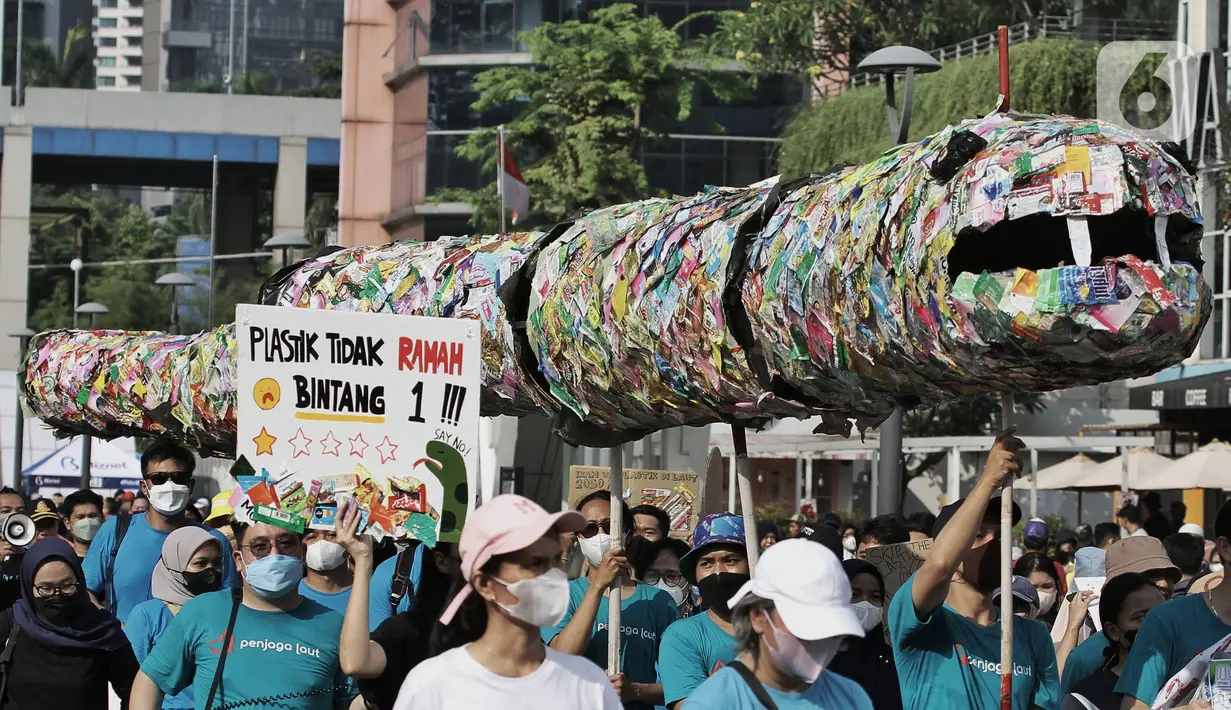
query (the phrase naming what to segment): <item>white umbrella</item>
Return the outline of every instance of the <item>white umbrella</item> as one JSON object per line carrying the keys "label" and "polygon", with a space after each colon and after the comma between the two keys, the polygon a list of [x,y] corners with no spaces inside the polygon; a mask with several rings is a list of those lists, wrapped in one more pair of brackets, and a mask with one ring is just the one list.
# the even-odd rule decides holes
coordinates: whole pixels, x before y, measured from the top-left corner
{"label": "white umbrella", "polygon": [[[1137,448],[1128,453],[1128,479],[1130,488],[1138,488],[1135,481],[1142,481],[1157,475],[1174,462],[1148,448]],[[1073,489],[1115,489],[1121,486],[1123,475],[1123,462],[1125,455],[1121,455],[1099,464],[1085,475],[1083,479],[1066,487]]]}
{"label": "white umbrella", "polygon": [[[1098,466],[1097,462],[1083,454],[1079,453],[1074,456],[1059,463],[1039,470],[1036,475],[1038,480],[1037,490],[1059,490],[1068,488],[1074,484],[1080,482]],[[1014,486],[1025,490],[1031,486],[1032,476],[1023,476]]]}
{"label": "white umbrella", "polygon": [[1137,490],[1170,490],[1203,488],[1214,489],[1231,489],[1231,444],[1215,441],[1200,448],[1196,451],[1173,462],[1161,472],[1133,485]]}

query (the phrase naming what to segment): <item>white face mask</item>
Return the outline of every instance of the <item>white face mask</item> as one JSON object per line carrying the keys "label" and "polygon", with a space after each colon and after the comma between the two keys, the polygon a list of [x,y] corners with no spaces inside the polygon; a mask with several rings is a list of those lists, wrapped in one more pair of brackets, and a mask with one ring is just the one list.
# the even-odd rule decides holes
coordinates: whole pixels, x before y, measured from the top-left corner
{"label": "white face mask", "polygon": [[600,565],[603,557],[612,547],[612,539],[609,534],[601,532],[590,538],[579,537],[579,546],[582,553],[585,558],[591,566],[596,566]]}
{"label": "white face mask", "polygon": [[1045,592],[1040,590],[1036,590],[1039,597],[1039,601],[1038,616],[1046,615],[1052,608],[1057,598],[1057,591],[1051,591]]}
{"label": "white face mask", "polygon": [[77,541],[85,543],[89,543],[95,536],[102,524],[101,520],[93,518],[84,518],[75,522],[72,527],[72,534]]}
{"label": "white face mask", "polygon": [[191,491],[191,487],[169,481],[161,485],[149,486],[149,496],[150,504],[157,512],[168,516],[175,515],[183,511],[188,505]]}
{"label": "white face mask", "polygon": [[1210,568],[1211,572],[1223,572],[1223,564],[1219,563],[1211,563]]}
{"label": "white face mask", "polygon": [[677,607],[684,602],[686,594],[686,587],[674,587],[667,584],[665,580],[659,579],[654,586],[657,588],[667,592],[671,596]]}
{"label": "white face mask", "polygon": [[857,539],[853,536],[847,536],[843,538],[842,544],[845,550],[849,552],[855,552],[857,548]]}
{"label": "white face mask", "polygon": [[810,684],[816,681],[839,651],[842,643],[842,637],[838,637],[805,642],[796,638],[787,631],[776,628],[767,613],[765,617],[768,624],[772,640],[777,649],[767,643],[768,649],[776,661],[794,676]]}
{"label": "white face mask", "polygon": [[347,555],[343,545],[327,540],[319,540],[309,545],[306,550],[305,561],[310,569],[320,572],[332,570],[342,565],[346,561]]}
{"label": "white face mask", "polygon": [[506,587],[509,592],[518,599],[517,603],[509,605],[498,602],[496,603],[511,616],[533,626],[542,628],[555,626],[562,620],[567,611],[570,597],[567,574],[559,568],[553,568],[538,576],[509,583],[493,576],[493,580]]}
{"label": "white face mask", "polygon": [[883,607],[875,605],[868,601],[862,601],[852,605],[856,615],[859,618],[861,625],[865,632],[870,632],[880,624],[883,618]]}

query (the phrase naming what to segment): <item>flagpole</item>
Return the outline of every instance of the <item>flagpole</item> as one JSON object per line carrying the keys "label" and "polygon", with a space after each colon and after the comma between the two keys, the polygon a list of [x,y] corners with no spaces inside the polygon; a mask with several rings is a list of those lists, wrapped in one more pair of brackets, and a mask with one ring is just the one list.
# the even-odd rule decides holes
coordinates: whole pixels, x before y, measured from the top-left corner
{"label": "flagpole", "polygon": [[505,179],[505,160],[504,127],[501,123],[498,128],[498,154],[499,168],[497,186],[500,197],[500,231],[502,234],[506,232],[506,223],[505,192],[503,188],[503,183]]}

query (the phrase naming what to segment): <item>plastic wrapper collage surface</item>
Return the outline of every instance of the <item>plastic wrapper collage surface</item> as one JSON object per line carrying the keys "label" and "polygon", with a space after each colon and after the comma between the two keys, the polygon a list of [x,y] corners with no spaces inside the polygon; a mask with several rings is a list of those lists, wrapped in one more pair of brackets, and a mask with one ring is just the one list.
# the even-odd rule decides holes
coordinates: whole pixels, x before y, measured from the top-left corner
{"label": "plastic wrapper collage surface", "polygon": [[[542,413],[557,417],[557,430],[569,443],[614,444],[669,426],[824,415],[830,432],[878,424],[896,406],[917,407],[984,392],[1049,390],[1149,374],[1181,361],[1194,347],[1211,309],[1210,292],[1200,276],[1200,224],[1194,178],[1178,153],[1141,136],[1094,120],[1012,114],[973,119],[887,153],[876,160],[791,182],[769,180],[747,188],[713,188],[693,197],[649,200],[592,212],[545,235],[529,233],[352,248],[305,261],[266,284],[264,302],[284,306],[470,318],[483,322],[483,415]],[[228,327],[195,336],[54,331],[37,336],[26,364],[25,403],[35,414],[66,433],[167,435],[213,453],[226,453],[234,442],[232,339]]]}

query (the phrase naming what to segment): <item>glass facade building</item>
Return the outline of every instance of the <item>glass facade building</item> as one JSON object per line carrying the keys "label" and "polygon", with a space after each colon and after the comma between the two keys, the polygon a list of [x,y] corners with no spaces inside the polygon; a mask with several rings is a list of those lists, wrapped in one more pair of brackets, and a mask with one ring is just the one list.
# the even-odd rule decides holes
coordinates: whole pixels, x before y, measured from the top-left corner
{"label": "glass facade building", "polygon": [[[423,130],[405,139],[406,158],[401,169],[410,199],[386,227],[396,236],[402,236],[410,223],[412,233],[426,239],[471,231],[461,205],[450,215],[416,207],[429,203],[428,197],[446,188],[479,188],[494,182],[495,174],[457,156],[454,148],[471,132],[510,121],[519,110],[515,105],[482,114],[471,107],[478,98],[473,77],[490,66],[530,63],[517,36],[542,24],[586,18],[593,10],[615,3],[584,0],[432,0],[428,19],[419,12],[407,16],[413,34],[417,23],[423,28],[417,48],[400,47],[399,66],[409,66],[430,55],[421,73],[395,89],[397,100],[407,114],[421,114],[425,119]],[[763,81],[754,95],[741,102],[723,103],[707,90],[697,90],[692,118],[672,128],[668,138],[645,148],[642,157],[651,186],[672,194],[691,194],[710,184],[742,185],[773,175],[778,137],[792,110],[805,98],[805,88],[784,78]],[[745,8],[748,0],[643,0],[635,3],[643,13],[658,15],[667,26],[674,26],[694,12]],[[685,39],[713,29],[713,18],[701,18],[679,27]],[[400,154],[395,132],[395,157]]]}

